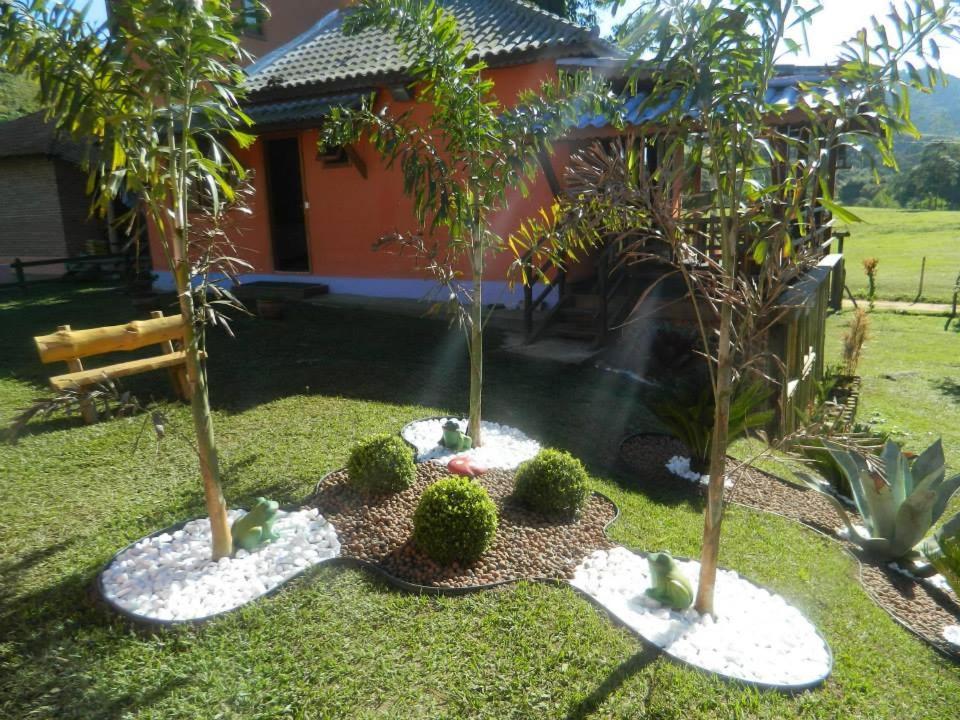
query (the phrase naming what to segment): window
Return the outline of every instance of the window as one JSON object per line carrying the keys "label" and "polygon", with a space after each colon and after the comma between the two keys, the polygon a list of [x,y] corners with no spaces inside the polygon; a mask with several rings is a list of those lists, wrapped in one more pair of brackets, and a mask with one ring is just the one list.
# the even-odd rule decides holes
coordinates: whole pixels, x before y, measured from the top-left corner
{"label": "window", "polygon": [[264,35],[263,28],[265,18],[261,6],[253,0],[241,0],[239,9],[238,18],[239,31],[247,35],[261,37]]}

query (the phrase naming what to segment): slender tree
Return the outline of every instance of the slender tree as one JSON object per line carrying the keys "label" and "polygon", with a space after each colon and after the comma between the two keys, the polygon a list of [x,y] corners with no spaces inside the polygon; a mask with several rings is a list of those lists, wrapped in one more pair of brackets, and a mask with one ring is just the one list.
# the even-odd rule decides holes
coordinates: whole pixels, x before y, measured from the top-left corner
{"label": "slender tree", "polygon": [[232,554],[231,534],[219,479],[218,456],[210,407],[204,347],[206,323],[227,323],[217,307],[236,303],[232,295],[216,283],[216,276],[234,277],[243,264],[229,254],[228,222],[247,174],[231,153],[228,141],[246,146],[253,138],[236,129],[250,123],[237,105],[246,57],[233,30],[236,17],[231,3],[224,0],[144,0],[112,3],[112,25],[93,28],[70,6],[37,1],[0,0],[0,58],[9,69],[39,81],[41,102],[58,128],[89,145],[86,159],[95,209],[103,211],[121,191],[139,197],[138,208],[120,221],[131,222],[141,211],[158,233],[175,282],[185,329],[184,348],[199,465],[212,532],[212,554],[215,559]]}
{"label": "slender tree", "polygon": [[[409,64],[409,72],[416,84],[420,103],[429,109],[426,117],[412,111],[395,111],[387,105],[375,110],[375,97],[368,98],[360,109],[337,108],[322,128],[321,143],[330,146],[351,144],[366,136],[389,167],[398,163],[404,176],[404,190],[413,200],[418,229],[414,232],[383,237],[382,242],[410,248],[449,291],[450,303],[466,333],[470,360],[469,433],[474,445],[481,446],[481,413],[483,370],[483,308],[482,281],[489,256],[507,250],[510,243],[495,232],[488,222],[490,215],[506,207],[511,189],[525,194],[539,171],[538,159],[586,113],[599,114],[612,110],[612,96],[601,84],[585,77],[565,77],[542,86],[539,93],[523,91],[512,108],[503,104],[494,96],[494,83],[486,74],[486,63],[475,58],[473,45],[461,38],[455,18],[436,3],[417,0],[360,0],[345,20],[346,33],[374,27],[393,34]],[[459,266],[464,261],[469,269],[469,287],[461,284]]]}
{"label": "slender tree", "polygon": [[[893,140],[899,133],[916,133],[910,119],[909,90],[927,91],[940,80],[938,39],[958,37],[957,10],[953,3],[918,0],[889,12],[890,31],[875,20],[841,47],[839,63],[825,76],[799,83],[797,105],[802,133],[776,121],[784,111],[771,91],[780,53],[800,48],[788,35],[803,34],[820,4],[778,0],[669,0],[642,4],[619,28],[625,45],[634,51],[632,82],[635,89],[643,83],[647,98],[641,107],[654,117],[661,163],[649,177],[633,144],[593,148],[573,159],[568,185],[571,195],[559,210],[559,236],[578,235],[595,244],[613,237],[626,246],[625,261],[654,257],[647,243],[655,237],[671,248],[671,264],[685,281],[707,355],[714,400],[708,491],[696,609],[711,614],[723,511],[722,493],[733,387],[749,373],[775,379],[766,365],[778,362],[764,349],[766,332],[783,313],[779,299],[790,280],[809,267],[804,241],[819,239],[831,216],[850,222],[858,219],[833,201],[830,184],[838,151],[866,146],[887,165],[894,167]],[[700,205],[678,203],[677,190],[695,191],[707,200]],[[706,220],[717,223],[716,239],[702,237]]]}

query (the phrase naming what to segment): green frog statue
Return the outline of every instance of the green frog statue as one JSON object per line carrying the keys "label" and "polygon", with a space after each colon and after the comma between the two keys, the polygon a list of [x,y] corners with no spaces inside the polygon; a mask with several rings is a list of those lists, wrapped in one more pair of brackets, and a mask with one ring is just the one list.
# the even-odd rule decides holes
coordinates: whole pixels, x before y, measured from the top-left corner
{"label": "green frog statue", "polygon": [[676,610],[683,610],[689,608],[693,602],[694,597],[690,583],[669,553],[665,552],[649,554],[648,559],[652,586],[646,590],[646,595],[662,604]]}
{"label": "green frog statue", "polygon": [[467,435],[461,431],[457,422],[453,420],[448,420],[443,426],[443,433],[440,443],[444,447],[456,452],[460,452],[471,449],[472,445],[472,439]]}
{"label": "green frog statue", "polygon": [[230,528],[234,545],[248,551],[252,551],[267,542],[278,539],[279,534],[274,531],[273,526],[276,520],[279,507],[278,502],[268,500],[263,497],[258,497],[254,506],[249,512],[235,521]]}

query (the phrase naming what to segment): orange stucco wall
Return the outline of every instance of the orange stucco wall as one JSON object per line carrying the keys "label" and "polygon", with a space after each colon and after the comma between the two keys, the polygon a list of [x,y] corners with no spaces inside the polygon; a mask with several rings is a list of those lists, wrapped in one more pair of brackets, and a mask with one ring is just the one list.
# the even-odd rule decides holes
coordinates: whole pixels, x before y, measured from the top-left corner
{"label": "orange stucco wall", "polygon": [[252,31],[244,33],[241,37],[243,47],[257,59],[271,50],[289,41],[306,30],[333,10],[345,5],[347,0],[267,0],[265,4],[271,13],[262,23],[261,34]]}
{"label": "orange stucco wall", "polygon": [[[366,142],[356,148],[366,165],[366,179],[353,165],[327,166],[317,158],[318,129],[265,133],[260,138],[299,137],[310,264],[310,273],[282,273],[291,280],[304,276],[359,278],[428,278],[426,274],[416,272],[412,258],[383,251],[375,252],[370,248],[377,238],[394,231],[411,231],[416,229],[411,202],[402,193],[402,176],[399,168],[386,169],[374,149]],[[274,274],[270,237],[267,186],[262,143],[258,140],[252,147],[238,153],[239,160],[254,171],[255,194],[252,203],[252,215],[241,223],[236,241],[256,274]],[[527,198],[512,191],[508,208],[492,218],[493,228],[505,238],[519,223],[553,201],[549,186],[541,171]],[[538,86],[541,81],[553,77],[556,71],[554,61],[542,61],[524,65],[490,70],[498,96],[510,104],[519,90]],[[512,257],[506,253],[490,259],[485,277],[489,280],[504,280]],[[566,143],[557,144],[554,162],[559,178],[568,157]],[[152,238],[153,256],[157,270],[165,269],[157,238]],[[400,110],[410,107],[410,103],[394,102],[384,90],[378,97],[378,102],[388,102]]]}

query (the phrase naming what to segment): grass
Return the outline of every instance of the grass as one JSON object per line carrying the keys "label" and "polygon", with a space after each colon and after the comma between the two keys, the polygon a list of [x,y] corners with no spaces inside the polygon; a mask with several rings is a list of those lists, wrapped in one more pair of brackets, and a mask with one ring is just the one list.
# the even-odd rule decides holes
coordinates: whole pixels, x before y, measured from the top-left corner
{"label": "grass", "polygon": [[926,256],[926,269],[921,301],[940,303],[950,303],[960,267],[960,211],[931,211],[867,208],[851,208],[864,222],[845,227],[852,233],[843,246],[847,265],[847,284],[856,297],[866,297],[867,281],[862,264],[863,258],[874,257],[879,259],[877,286],[877,298],[886,300],[913,301],[918,295],[922,260]]}
{"label": "grass", "polygon": [[[135,444],[143,421],[130,417],[84,427],[77,419],[36,421],[17,446],[0,446],[0,486],[7,501],[0,528],[0,717],[101,718],[407,718],[620,718],[952,718],[960,692],[960,671],[899,627],[867,597],[854,578],[855,566],[834,544],[784,519],[733,507],[726,513],[721,562],[783,594],[808,614],[829,640],[837,659],[834,673],[822,689],[792,697],[728,684],[654,656],[641,643],[567,588],[522,583],[501,591],[456,598],[419,597],[395,591],[361,571],[320,567],[277,594],[199,628],[152,634],[137,633],[93,602],[88,591],[99,567],[128,541],[203,511],[200,485],[186,439],[190,418],[184,406],[169,405],[168,440]],[[374,431],[396,432],[405,421],[436,412],[464,411],[467,370],[461,340],[441,322],[296,305],[283,323],[241,320],[236,341],[213,336],[210,370],[227,499],[241,506],[263,492],[283,502],[300,502],[323,474],[344,464],[351,442]],[[645,495],[610,465],[624,432],[653,428],[632,384],[616,375],[491,354],[486,368],[486,417],[516,425],[585,459],[593,486],[611,496],[623,510],[610,535],[627,545],[696,555],[702,530],[702,503]],[[0,413],[5,418],[38,394],[49,371],[37,362],[30,338],[67,322],[78,328],[129,320],[130,304],[110,290],[51,287],[25,301],[11,292],[1,296]],[[126,386],[142,398],[166,398],[165,377],[133,378]],[[881,327],[865,361],[865,373],[881,372],[880,333],[899,333],[899,319]],[[920,332],[944,357],[955,334]],[[888,352],[909,353],[912,348],[898,344]]]}
{"label": "grass", "polygon": [[[960,473],[960,333],[953,329],[945,331],[943,317],[880,312],[870,313],[869,338],[865,345],[859,371],[863,381],[862,397],[857,419],[891,435],[909,450],[920,452],[938,437],[942,436],[948,467]],[[831,318],[828,324],[827,358],[839,358],[841,339],[852,313],[847,311]]]}

